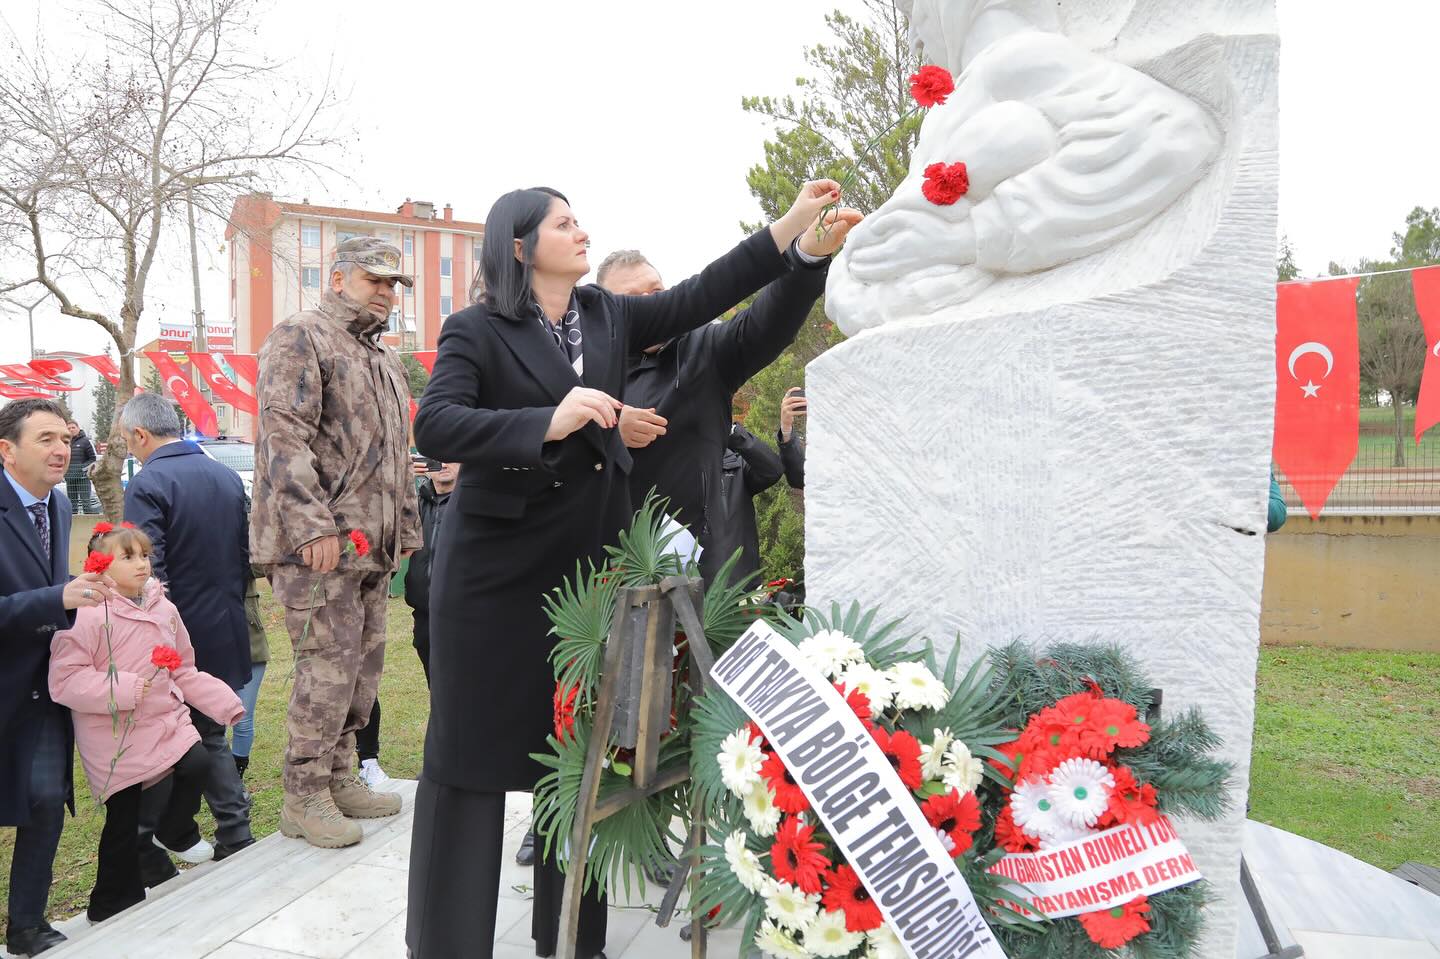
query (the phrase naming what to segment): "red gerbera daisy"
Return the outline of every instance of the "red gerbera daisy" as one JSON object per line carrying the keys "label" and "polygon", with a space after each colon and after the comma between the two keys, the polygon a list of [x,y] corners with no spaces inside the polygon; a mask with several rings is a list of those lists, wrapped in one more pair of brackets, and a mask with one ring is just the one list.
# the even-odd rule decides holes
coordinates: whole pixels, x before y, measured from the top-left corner
{"label": "red gerbera daisy", "polygon": [[83,567],[83,573],[105,573],[114,560],[113,555],[92,550],[88,555]]}
{"label": "red gerbera daisy", "polygon": [[934,163],[925,167],[922,193],[926,199],[937,205],[951,206],[968,193],[970,184],[966,164],[962,162],[948,164]]}
{"label": "red gerbera daisy", "polygon": [[920,744],[911,734],[902,730],[891,734],[879,726],[870,730],[872,736],[897,772],[907,788],[913,790],[920,788],[923,781],[923,774],[920,759]]}
{"label": "red gerbera daisy", "polygon": [[804,826],[798,817],[791,815],[782,820],[771,848],[771,865],[777,879],[794,884],[807,894],[821,893],[822,889],[822,876],[830,865],[830,860],[822,854],[823,845],[813,839],[814,826]]}
{"label": "red gerbera daisy", "polygon": [[952,788],[948,793],[932,796],[922,804],[922,812],[931,826],[948,837],[953,845],[948,851],[957,858],[973,846],[973,833],[980,827],[980,811],[978,802],[973,792],[967,792],[962,796],[957,789]]}
{"label": "red gerbera daisy", "polygon": [[1138,783],[1130,769],[1119,765],[1113,771],[1115,782],[1106,811],[1097,824],[1102,827],[1124,824],[1152,824],[1159,818],[1157,794],[1153,786],[1147,783]]}
{"label": "red gerbera daisy", "polygon": [[1037,851],[1039,847],[1039,839],[1025,832],[1014,824],[1011,808],[1007,801],[995,822],[995,842],[1010,852],[1016,853]]}
{"label": "red gerbera daisy", "polygon": [[837,683],[833,686],[845,699],[846,703],[860,720],[863,726],[868,730],[872,728],[873,709],[869,700],[865,693],[858,687],[847,692],[847,687]]}
{"label": "red gerbera daisy", "polygon": [[955,85],[951,73],[943,67],[932,65],[927,65],[909,77],[910,89],[913,97],[921,107],[927,108],[944,103],[949,94],[954,93]]}
{"label": "red gerbera daisy", "polygon": [[774,795],[774,805],[781,811],[787,813],[800,813],[810,809],[810,804],[803,791],[795,781],[778,754],[771,752],[766,757],[761,767],[761,774],[769,785]]}
{"label": "red gerbera daisy", "polygon": [[1144,914],[1149,911],[1148,898],[1142,895],[1123,905],[1117,905],[1108,909],[1080,914],[1077,918],[1091,939],[1103,948],[1116,949],[1138,936],[1149,931],[1151,927]]}
{"label": "red gerbera daisy", "polygon": [[1090,708],[1088,718],[1079,730],[1079,746],[1088,756],[1103,761],[1116,747],[1133,748],[1142,745],[1148,740],[1150,728],[1146,723],[1140,721],[1135,707],[1121,700],[1106,698],[1098,701]]}
{"label": "red gerbera daisy", "polygon": [[363,531],[357,529],[351,531],[349,534],[350,543],[354,546],[357,556],[364,557],[370,552],[371,546],[366,535]]}
{"label": "red gerbera daisy", "polygon": [[561,684],[557,683],[553,697],[554,719],[554,729],[557,740],[564,742],[569,734],[573,734],[575,723],[575,702],[581,687],[577,685],[565,691]]}
{"label": "red gerbera daisy", "polygon": [[827,911],[843,910],[846,918],[846,929],[850,932],[866,932],[878,928],[884,921],[878,905],[871,897],[853,868],[844,863],[825,875],[826,887],[822,900]]}

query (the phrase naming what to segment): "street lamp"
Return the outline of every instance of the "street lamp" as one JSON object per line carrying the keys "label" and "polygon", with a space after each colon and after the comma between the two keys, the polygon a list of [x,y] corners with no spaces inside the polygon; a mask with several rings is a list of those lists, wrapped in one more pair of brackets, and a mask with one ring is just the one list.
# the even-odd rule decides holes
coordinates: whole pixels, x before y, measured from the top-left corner
{"label": "street lamp", "polygon": [[33,323],[33,313],[45,300],[51,296],[51,292],[47,290],[42,296],[31,304],[26,304],[8,296],[2,298],[6,301],[27,311],[27,320],[29,335],[29,346],[30,358],[33,362],[36,357]]}

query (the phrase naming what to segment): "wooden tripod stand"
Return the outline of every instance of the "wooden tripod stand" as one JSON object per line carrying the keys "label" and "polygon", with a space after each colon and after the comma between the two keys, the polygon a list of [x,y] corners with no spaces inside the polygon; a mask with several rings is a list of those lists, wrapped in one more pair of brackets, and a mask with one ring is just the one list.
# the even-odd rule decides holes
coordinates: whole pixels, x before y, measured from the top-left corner
{"label": "wooden tripod stand", "polygon": [[[619,589],[605,655],[592,730],[571,834],[556,959],[575,959],[579,911],[593,826],[631,804],[692,778],[688,766],[660,776],[657,772],[661,736],[670,729],[672,652],[677,617],[687,639],[693,694],[698,697],[707,685],[714,662],[699,615],[703,609],[703,583],[699,578],[669,577],[656,586]],[[703,812],[692,798],[689,855],[683,859],[663,899],[657,925],[667,926],[687,876],[698,862],[705,835]],[[613,740],[635,750],[631,788],[600,801],[598,795],[602,764]],[[690,932],[691,959],[703,959],[707,951],[703,916],[693,915]]]}

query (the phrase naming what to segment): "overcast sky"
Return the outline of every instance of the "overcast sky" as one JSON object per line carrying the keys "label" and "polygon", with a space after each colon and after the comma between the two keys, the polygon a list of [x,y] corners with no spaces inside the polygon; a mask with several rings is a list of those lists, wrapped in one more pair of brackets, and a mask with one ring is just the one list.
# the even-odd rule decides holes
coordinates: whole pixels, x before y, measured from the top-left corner
{"label": "overcast sky", "polygon": [[[859,9],[858,0],[732,0],[710,7],[671,0],[486,2],[350,0],[275,4],[259,26],[261,41],[277,56],[300,58],[295,70],[322,77],[333,58],[354,143],[339,161],[349,180],[274,187],[283,198],[391,211],[406,197],[454,204],[457,218],[481,220],[497,195],[514,187],[547,184],[566,192],[594,243],[593,263],[618,246],[641,248],[672,282],[690,274],[739,238],[738,222],[758,219],[760,211],[745,187],[745,171],[762,158],[767,126],[739,109],[742,95],[788,93],[803,70],[802,47],[827,40],[824,12]],[[1434,37],[1440,36],[1440,5],[1426,0],[1279,0],[1282,37],[1280,221],[1306,274],[1321,272],[1328,261],[1387,255],[1394,233],[1413,205],[1440,206],[1440,129],[1432,97]],[[177,243],[153,276],[141,339],[153,337],[161,317],[188,321],[191,306],[181,222],[174,224]],[[37,311],[36,345],[43,349],[102,349],[106,340],[92,324],[63,317],[48,307]],[[23,38],[32,35],[38,12],[58,47],[78,19],[53,0],[4,0],[3,17]],[[203,277],[205,307],[213,318],[226,314],[225,263],[217,241],[209,243]],[[11,309],[0,320],[0,362],[28,356],[24,317]]]}

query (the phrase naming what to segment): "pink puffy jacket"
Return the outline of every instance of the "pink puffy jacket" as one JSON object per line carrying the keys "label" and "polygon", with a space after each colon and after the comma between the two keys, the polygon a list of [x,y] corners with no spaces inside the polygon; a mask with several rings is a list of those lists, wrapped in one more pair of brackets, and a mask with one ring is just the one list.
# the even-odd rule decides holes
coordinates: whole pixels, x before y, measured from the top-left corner
{"label": "pink puffy jacket", "polygon": [[[114,698],[119,711],[119,730],[115,730],[109,710],[110,682],[107,676],[109,660],[104,629],[105,606],[80,608],[74,628],[56,633],[52,642],[49,676],[50,697],[72,711],[77,746],[93,793],[102,801],[135,783],[150,784],[162,778],[200,737],[190,720],[187,703],[218,723],[233,725],[245,716],[242,702],[226,683],[195,668],[195,658],[187,630],[160,583],[152,578],[146,585],[140,608],[124,598],[108,602],[115,670]],[[180,654],[181,666],[172,673],[156,669],[150,658],[156,645],[172,646]],[[132,713],[135,723],[124,736],[124,752],[111,772],[110,765]],[[152,685],[141,701],[141,692],[147,679]]]}

